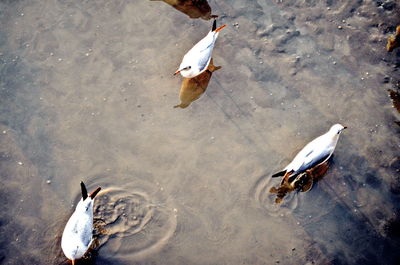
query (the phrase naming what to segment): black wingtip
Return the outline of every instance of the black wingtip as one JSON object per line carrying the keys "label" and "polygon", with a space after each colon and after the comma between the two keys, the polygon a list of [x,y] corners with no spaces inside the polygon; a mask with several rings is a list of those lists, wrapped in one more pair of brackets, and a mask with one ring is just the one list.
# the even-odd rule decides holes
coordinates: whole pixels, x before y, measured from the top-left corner
{"label": "black wingtip", "polygon": [[84,183],[83,182],[83,181],[80,182],[82,195],[83,200],[85,200],[88,196],[88,194]]}
{"label": "black wingtip", "polygon": [[217,27],[216,24],[216,19],[214,19],[212,29],[212,31],[215,31]]}
{"label": "black wingtip", "polygon": [[98,187],[97,189],[90,194],[91,199],[94,199],[97,194],[98,194],[101,189],[101,187]]}
{"label": "black wingtip", "polygon": [[272,175],[272,178],[281,177],[279,176],[284,176],[286,174],[286,170],[282,170],[284,171],[281,171]]}

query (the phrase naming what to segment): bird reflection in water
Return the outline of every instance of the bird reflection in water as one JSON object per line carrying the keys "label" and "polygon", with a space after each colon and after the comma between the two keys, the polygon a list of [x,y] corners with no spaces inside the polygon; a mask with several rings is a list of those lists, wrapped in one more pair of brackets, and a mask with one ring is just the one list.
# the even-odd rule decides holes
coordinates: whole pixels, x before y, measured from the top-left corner
{"label": "bird reflection in water", "polygon": [[388,52],[391,52],[396,48],[400,47],[400,26],[397,26],[395,35],[390,36],[388,39],[387,45],[386,47]]}
{"label": "bird reflection in water", "polygon": [[211,15],[211,8],[208,3],[207,0],[150,0],[153,1],[163,1],[168,4],[172,6],[176,9],[182,12],[187,15],[191,18],[201,18],[207,20],[217,17],[218,16]]}
{"label": "bird reflection in water", "polygon": [[181,101],[179,105],[174,106],[174,108],[181,107],[179,108],[184,108],[188,107],[191,103],[199,98],[206,90],[210,80],[213,72],[221,68],[221,66],[214,66],[212,57],[209,65],[206,71],[197,76],[193,78],[184,78],[181,87],[179,96]]}
{"label": "bird reflection in water", "polygon": [[313,168],[308,170],[291,181],[283,179],[279,187],[273,187],[270,189],[270,193],[276,194],[275,203],[280,203],[287,194],[294,191],[306,192],[310,190],[316,182],[323,178],[328,169],[330,164],[330,160],[320,164]]}

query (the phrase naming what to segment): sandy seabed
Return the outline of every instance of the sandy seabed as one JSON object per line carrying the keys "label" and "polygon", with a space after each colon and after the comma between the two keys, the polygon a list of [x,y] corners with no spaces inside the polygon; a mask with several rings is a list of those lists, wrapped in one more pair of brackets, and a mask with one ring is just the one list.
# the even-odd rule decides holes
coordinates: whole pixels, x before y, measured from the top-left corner
{"label": "sandy seabed", "polygon": [[[64,226],[80,196],[79,183],[83,179],[90,190],[100,185],[104,191],[95,201],[96,243],[89,256],[78,264],[358,264],[399,264],[400,185],[399,126],[394,122],[400,120],[387,91],[398,89],[399,48],[390,53],[385,50],[386,40],[400,22],[399,4],[395,1],[272,1],[210,0],[195,19],[162,1],[60,1],[52,0],[12,1],[2,0],[0,4],[0,193],[0,264],[68,264],[60,249],[60,239]],[[269,177],[284,167],[306,143],[327,130],[333,123],[341,123],[349,127],[341,136],[328,172],[308,193],[290,193],[279,205],[274,203],[275,196],[268,191],[280,181]],[[185,53],[211,29],[210,15],[218,15],[218,24],[228,24],[220,33],[213,55],[214,64],[223,67],[212,75],[205,93],[185,109],[173,108],[178,103],[182,78],[173,75]]]}

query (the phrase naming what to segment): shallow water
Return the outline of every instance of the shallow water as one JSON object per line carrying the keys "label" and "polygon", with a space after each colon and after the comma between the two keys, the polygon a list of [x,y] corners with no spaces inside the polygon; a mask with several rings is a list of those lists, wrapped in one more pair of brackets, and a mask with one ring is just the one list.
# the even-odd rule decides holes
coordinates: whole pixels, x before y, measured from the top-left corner
{"label": "shallow water", "polygon": [[[194,19],[161,1],[0,1],[0,171],[1,177],[0,264],[68,264],[60,249],[60,235],[80,196],[79,181],[84,180],[90,191],[99,185],[104,189],[96,201],[97,242],[90,259],[77,264],[204,264],[398,264],[400,171],[398,115],[386,91],[394,88],[398,79],[399,51],[385,52],[386,39],[400,21],[399,8],[395,2],[357,1],[209,1],[211,14],[219,16],[218,23],[228,25],[220,34],[213,55],[214,63],[223,67],[213,74],[206,92],[186,109],[172,108],[178,103],[181,78],[172,76],[185,52],[209,31],[212,20]],[[268,177],[283,167],[305,144],[338,122],[350,127],[342,135],[327,174],[307,193],[291,193],[278,205],[268,190],[281,181]]]}

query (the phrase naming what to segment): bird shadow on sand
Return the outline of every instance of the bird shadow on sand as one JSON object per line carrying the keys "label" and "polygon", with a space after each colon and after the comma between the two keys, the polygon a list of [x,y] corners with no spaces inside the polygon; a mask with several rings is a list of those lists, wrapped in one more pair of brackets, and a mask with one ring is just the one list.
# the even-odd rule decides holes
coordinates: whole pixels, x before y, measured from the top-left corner
{"label": "bird shadow on sand", "polygon": [[181,103],[173,107],[175,108],[184,108],[188,107],[191,103],[200,98],[202,94],[206,91],[213,72],[219,70],[222,66],[214,66],[212,57],[209,65],[206,71],[197,76],[193,78],[183,78],[182,84],[180,89],[180,93],[179,95]]}
{"label": "bird shadow on sand", "polygon": [[324,163],[320,164],[313,168],[301,174],[291,181],[283,179],[281,183],[278,187],[273,187],[268,191],[271,193],[276,194],[275,203],[281,203],[284,197],[289,193],[294,191],[307,192],[311,190],[314,184],[323,178],[328,170],[331,163],[331,159],[330,159]]}
{"label": "bird shadow on sand", "polygon": [[217,17],[217,16],[211,14],[211,8],[208,3],[207,0],[149,0],[152,1],[162,1],[170,5],[179,11],[187,15],[192,19],[201,18],[205,20],[209,20],[209,19]]}

